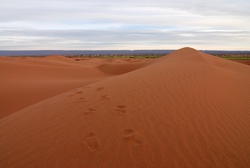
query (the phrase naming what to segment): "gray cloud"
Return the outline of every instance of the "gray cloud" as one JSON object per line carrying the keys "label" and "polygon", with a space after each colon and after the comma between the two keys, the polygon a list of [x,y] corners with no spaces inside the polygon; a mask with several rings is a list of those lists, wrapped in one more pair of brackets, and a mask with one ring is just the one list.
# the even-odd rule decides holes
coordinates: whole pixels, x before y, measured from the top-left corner
{"label": "gray cloud", "polygon": [[[0,41],[0,45],[6,49],[11,49],[12,44],[18,49],[27,48],[36,49],[44,49],[44,45],[48,47],[45,49],[63,49],[67,48],[76,49],[115,49],[164,49],[177,46],[173,49],[188,45],[189,44],[198,48],[207,47],[212,44],[216,46],[212,49],[224,48],[224,45],[232,43],[237,44],[241,44],[242,42],[247,40],[246,35],[250,36],[250,31],[236,31],[232,32],[224,31],[212,31],[208,32],[196,31],[179,31],[173,30],[161,32],[161,31],[143,30],[145,31],[137,30],[64,30],[16,30],[0,31],[0,36],[7,36],[9,40]],[[247,46],[241,45],[242,49]]]}
{"label": "gray cloud", "polygon": [[129,0],[122,2],[111,0],[104,1],[102,0],[74,0],[70,1],[62,0],[55,0],[53,1],[45,0],[41,2],[30,0],[23,0],[19,1],[13,0],[6,1],[0,0],[0,49],[101,49],[159,49],[178,48],[184,46],[192,46],[201,49],[250,49],[250,32],[250,3],[246,0],[240,0],[236,1],[228,0],[212,0],[208,1],[192,0],[187,1],[179,0],[172,1],[166,0],[149,0],[145,1],[139,0]]}

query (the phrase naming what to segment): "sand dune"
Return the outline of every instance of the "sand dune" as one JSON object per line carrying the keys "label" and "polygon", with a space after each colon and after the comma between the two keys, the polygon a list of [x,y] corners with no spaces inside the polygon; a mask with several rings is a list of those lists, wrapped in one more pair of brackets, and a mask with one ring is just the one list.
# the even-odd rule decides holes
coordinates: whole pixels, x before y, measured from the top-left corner
{"label": "sand dune", "polygon": [[[112,60],[94,59],[79,61],[68,60],[57,56],[42,60],[35,58],[27,58],[23,60],[10,58],[1,58],[1,77],[5,85],[1,84],[1,106],[8,114],[0,120],[0,167],[122,167],[209,167],[250,167],[250,109],[250,66],[226,60],[205,54],[190,48],[183,48],[160,59],[147,61],[135,62],[131,60]],[[33,99],[36,95],[43,98],[32,103],[28,101],[25,107],[18,106],[19,111],[9,111],[17,99]],[[24,86],[33,86],[35,80],[37,84],[33,94],[19,96],[16,92],[25,89]],[[10,94],[13,100],[3,101]],[[49,93],[43,93],[50,89]],[[47,95],[54,90],[53,94]],[[25,71],[23,67],[30,71]]]}
{"label": "sand dune", "polygon": [[13,58],[5,57],[0,57],[0,75],[1,79],[0,90],[1,94],[0,99],[0,118],[24,108],[28,106],[46,99],[73,89],[78,87],[98,81],[110,76],[100,71],[95,67],[102,63],[103,60],[99,59],[93,59],[89,61],[85,61],[84,64],[68,58],[61,56],[51,56],[42,58],[22,57]]}

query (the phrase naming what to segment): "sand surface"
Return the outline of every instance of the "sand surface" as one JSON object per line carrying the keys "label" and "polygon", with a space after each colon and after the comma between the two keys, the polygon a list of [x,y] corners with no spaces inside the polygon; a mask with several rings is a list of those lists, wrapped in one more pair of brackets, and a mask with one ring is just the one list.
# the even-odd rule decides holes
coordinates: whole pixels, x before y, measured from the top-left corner
{"label": "sand surface", "polygon": [[231,60],[234,61],[245,64],[250,66],[250,60]]}
{"label": "sand surface", "polygon": [[250,168],[250,66],[227,60],[202,53],[191,48],[183,48],[159,59],[88,59],[77,60],[58,56],[53,56],[41,58],[23,57],[0,57],[0,150],[0,167],[6,168],[13,167],[57,167],[110,168],[154,167],[207,168],[218,167]]}

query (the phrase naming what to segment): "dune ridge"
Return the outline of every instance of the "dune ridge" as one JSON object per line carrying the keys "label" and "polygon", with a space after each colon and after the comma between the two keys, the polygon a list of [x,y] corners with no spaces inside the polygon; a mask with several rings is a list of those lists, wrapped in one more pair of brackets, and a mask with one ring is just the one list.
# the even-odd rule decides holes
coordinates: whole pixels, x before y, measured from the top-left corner
{"label": "dune ridge", "polygon": [[0,167],[191,167],[249,167],[250,145],[250,120],[249,115],[250,103],[250,67],[245,65],[226,60],[208,55],[191,48],[183,48],[155,61],[140,63],[126,66],[127,62],[121,64],[124,69],[112,74],[119,66],[100,62],[91,67],[104,79],[87,84],[85,83],[73,90],[62,92],[58,95],[44,100],[0,119],[0,142],[1,146]]}

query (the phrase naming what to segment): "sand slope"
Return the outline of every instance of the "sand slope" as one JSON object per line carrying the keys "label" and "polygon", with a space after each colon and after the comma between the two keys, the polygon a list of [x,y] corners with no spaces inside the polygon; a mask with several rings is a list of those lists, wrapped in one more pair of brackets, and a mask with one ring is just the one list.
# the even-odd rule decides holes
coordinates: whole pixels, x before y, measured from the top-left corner
{"label": "sand slope", "polygon": [[121,65],[126,70],[119,70],[119,75],[108,77],[117,66],[100,64],[91,67],[103,76],[107,75],[105,79],[91,83],[40,102],[0,119],[0,167],[129,167],[244,167],[250,167],[250,133],[250,70],[249,66],[218,58],[202,53],[190,48],[183,48],[162,58],[143,65],[133,66]]}
{"label": "sand slope", "polygon": [[16,58],[0,57],[0,75],[1,79],[0,90],[1,94],[0,99],[1,108],[0,106],[0,118],[1,118],[28,106],[53,96],[70,90],[74,88],[82,86],[84,83],[88,84],[101,78],[106,77],[96,69],[91,67],[82,66],[75,61],[61,56],[50,56],[52,57],[38,58],[24,57],[25,59],[18,57]]}

